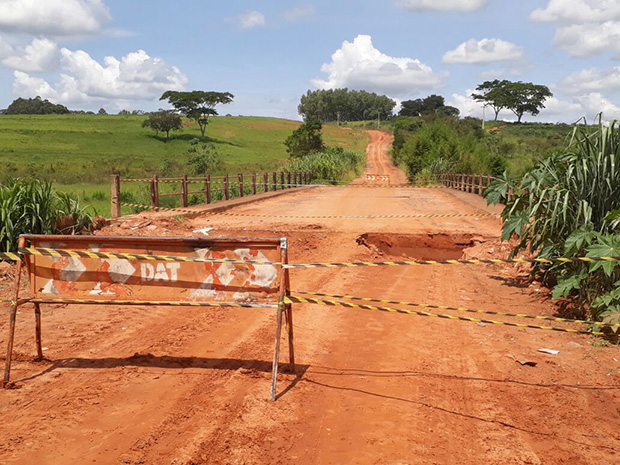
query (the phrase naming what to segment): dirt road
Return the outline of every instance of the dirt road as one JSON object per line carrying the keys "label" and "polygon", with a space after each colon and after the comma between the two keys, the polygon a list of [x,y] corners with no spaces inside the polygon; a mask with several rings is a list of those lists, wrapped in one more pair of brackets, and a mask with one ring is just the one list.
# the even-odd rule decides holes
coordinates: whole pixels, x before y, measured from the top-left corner
{"label": "dirt road", "polygon": [[[274,313],[257,310],[49,306],[43,308],[44,345],[49,362],[33,363],[32,316],[25,308],[19,312],[14,378],[19,389],[0,391],[0,463],[13,464],[123,463],[128,464],[557,464],[608,464],[620,462],[620,348],[606,347],[586,336],[349,309],[295,304],[296,354],[301,374],[281,374],[277,403],[268,402],[274,326]],[[496,219],[485,217],[382,219],[304,218],[298,216],[445,213],[477,213],[485,203],[473,195],[434,189],[326,187],[310,189],[235,208],[232,212],[257,216],[202,216],[180,224],[173,219],[154,218],[152,225],[131,231],[128,227],[144,222],[133,218],[100,234],[187,235],[199,227],[214,227],[213,235],[289,237],[291,263],[408,257],[419,259],[504,256],[508,253],[497,241],[501,224]],[[354,268],[292,270],[292,289],[545,315],[554,314],[545,290],[515,278],[517,269],[500,266],[440,266],[418,267]],[[405,178],[385,157],[390,138],[375,131],[368,151],[369,169],[379,167],[393,179]],[[537,352],[540,347],[560,350],[556,356]],[[2,321],[0,345],[5,347],[6,321]],[[536,362],[536,367],[519,365],[516,360]],[[2,295],[11,287],[4,281]]]}

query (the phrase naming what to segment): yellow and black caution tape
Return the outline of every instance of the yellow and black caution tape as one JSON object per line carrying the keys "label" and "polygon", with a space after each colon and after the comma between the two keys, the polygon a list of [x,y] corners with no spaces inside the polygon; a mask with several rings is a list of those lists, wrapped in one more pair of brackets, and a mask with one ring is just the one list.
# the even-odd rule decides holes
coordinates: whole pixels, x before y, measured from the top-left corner
{"label": "yellow and black caution tape", "polygon": [[70,250],[43,248],[20,248],[19,252],[23,254],[57,257],[73,257],[142,260],[180,261],[195,262],[234,263],[240,264],[247,263],[253,264],[282,266],[289,269],[320,268],[357,267],[445,265],[459,265],[468,264],[478,265],[483,264],[534,263],[547,264],[583,262],[587,263],[604,262],[620,262],[620,257],[587,257],[557,258],[553,259],[537,258],[527,259],[523,258],[505,259],[468,259],[442,260],[396,261],[361,262],[336,262],[328,263],[284,264],[280,262],[245,260],[189,257],[130,253],[108,252],[99,252],[80,250]]}
{"label": "yellow and black caution tape", "polygon": [[20,261],[22,257],[18,254],[10,252],[0,252],[0,260],[15,261]]}
{"label": "yellow and black caution tape", "polygon": [[[241,217],[274,218],[314,219],[369,219],[380,218],[391,219],[414,218],[439,218],[462,217],[481,217],[498,216],[497,214],[485,212],[471,214],[455,213],[422,214],[394,215],[285,215],[263,214],[253,214],[222,212],[214,212],[209,215]],[[203,211],[198,209],[192,210],[180,208],[166,207],[156,207],[145,205],[122,203],[120,205],[136,208],[140,208],[158,211],[168,211],[184,213],[200,213]]]}
{"label": "yellow and black caution tape", "polygon": [[277,308],[278,304],[254,303],[236,303],[186,301],[154,301],[132,300],[113,300],[91,299],[73,299],[51,298],[31,298],[27,302],[36,303],[59,304],[87,304],[110,305],[139,305],[162,306],[183,306],[206,307],[257,308]]}
{"label": "yellow and black caution tape", "polygon": [[519,318],[540,320],[571,323],[598,326],[615,327],[620,327],[620,324],[610,324],[588,320],[584,320],[574,319],[517,313],[471,309],[467,308],[436,305],[393,300],[370,298],[347,295],[324,293],[317,293],[301,291],[294,291],[295,294],[299,294],[323,297],[341,298],[369,302],[386,303],[406,306],[442,310],[494,315]]}
{"label": "yellow and black caution tape", "polygon": [[560,332],[584,334],[600,336],[605,336],[606,333],[598,331],[592,331],[545,326],[539,326],[527,324],[499,321],[466,317],[436,313],[408,310],[390,307],[376,306],[339,301],[300,297],[296,296],[287,296],[284,303],[308,303],[331,306],[338,306],[381,311],[386,312],[432,317],[454,320],[488,324],[509,326],[523,328],[544,330]]}
{"label": "yellow and black caution tape", "polygon": [[258,261],[235,259],[206,258],[149,254],[110,252],[98,252],[83,250],[72,250],[41,248],[20,248],[19,252],[25,255],[44,256],[58,258],[62,257],[81,258],[93,258],[139,260],[156,261],[185,262],[227,263],[238,264],[282,265],[281,262]]}

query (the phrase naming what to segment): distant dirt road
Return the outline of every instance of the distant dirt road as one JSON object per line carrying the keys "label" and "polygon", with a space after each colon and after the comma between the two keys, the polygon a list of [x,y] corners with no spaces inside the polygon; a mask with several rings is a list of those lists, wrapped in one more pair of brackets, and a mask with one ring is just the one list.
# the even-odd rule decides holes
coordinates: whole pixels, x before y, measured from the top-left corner
{"label": "distant dirt road", "polygon": [[[0,391],[0,464],[64,464],[83,463],[170,464],[605,464],[620,463],[620,348],[599,346],[586,336],[333,307],[294,304],[298,375],[281,374],[277,403],[268,402],[275,314],[261,310],[52,306],[43,307],[44,344],[49,362],[33,363],[32,315],[25,308],[20,311],[13,378],[20,389]],[[189,235],[198,227],[213,226],[212,236],[288,236],[291,263],[408,258],[501,257],[508,252],[498,241],[500,221],[487,217],[382,219],[288,218],[281,216],[375,215],[479,212],[486,204],[477,196],[440,189],[382,188],[370,187],[317,187],[234,208],[232,213],[268,216],[201,216],[180,224],[172,218],[143,214],[153,220],[149,227],[135,217],[100,234]],[[543,315],[554,314],[546,292],[537,285],[524,284],[513,266],[450,266],[312,269],[291,271],[292,289]],[[371,130],[367,170],[389,175],[392,185],[406,181],[405,175],[386,158],[391,136]],[[1,296],[9,295],[10,283],[2,280]],[[560,350],[558,355],[542,354],[540,347]],[[6,323],[3,318],[0,344],[5,345]],[[535,367],[520,365],[517,360],[535,362]]]}

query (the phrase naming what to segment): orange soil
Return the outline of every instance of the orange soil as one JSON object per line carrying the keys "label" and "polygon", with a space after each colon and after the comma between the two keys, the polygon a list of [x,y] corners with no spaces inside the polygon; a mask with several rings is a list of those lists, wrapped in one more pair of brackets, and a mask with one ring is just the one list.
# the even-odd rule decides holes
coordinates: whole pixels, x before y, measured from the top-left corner
{"label": "orange soil", "polygon": [[[263,310],[54,306],[43,306],[43,339],[48,361],[34,364],[33,316],[26,306],[19,311],[13,379],[19,389],[0,391],[0,464],[122,463],[127,464],[352,464],[608,464],[620,462],[620,348],[596,346],[585,336],[350,309],[295,304],[296,354],[300,369],[299,377],[285,372],[280,375],[278,401],[268,402],[275,316]],[[453,247],[466,247],[465,256],[486,257],[505,253],[496,243],[501,224],[494,218],[333,219],[203,215],[180,224],[173,220],[145,213],[103,230],[99,234],[188,235],[198,227],[213,226],[212,236],[288,236],[291,262],[341,261],[459,253]],[[554,311],[544,291],[515,279],[515,268],[498,266],[438,266],[426,267],[351,268],[292,270],[292,289],[549,315]],[[447,213],[472,213],[485,206],[477,196],[439,189],[313,188],[233,208],[234,213],[286,215],[339,215]],[[406,178],[386,157],[390,137],[374,130],[368,152],[368,167],[390,174],[392,184]],[[560,350],[556,356],[537,352],[542,347]],[[6,321],[2,321],[0,344],[6,344]],[[537,361],[537,367],[522,366],[514,360]],[[2,280],[1,295],[7,296],[11,285]]]}

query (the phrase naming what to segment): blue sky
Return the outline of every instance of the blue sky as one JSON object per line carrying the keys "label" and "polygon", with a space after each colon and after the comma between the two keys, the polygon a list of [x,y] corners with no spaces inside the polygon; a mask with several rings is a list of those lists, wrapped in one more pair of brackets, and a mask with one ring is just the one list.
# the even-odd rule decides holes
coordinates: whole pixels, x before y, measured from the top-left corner
{"label": "blue sky", "polygon": [[[386,0],[382,2],[361,0],[253,1],[187,0],[181,3],[159,0],[0,0],[0,109],[17,97],[41,96],[75,109],[136,109],[153,110],[165,105],[157,99],[167,89],[231,91],[236,96],[234,104],[219,108],[220,113],[298,118],[296,108],[300,96],[309,89],[346,87],[384,93],[400,101],[436,93],[446,96],[447,102],[460,108],[463,115],[481,115],[481,107],[468,96],[481,81],[494,78],[529,81],[549,86],[555,94],[537,120],[571,122],[584,115],[590,120],[601,110],[608,119],[620,116],[620,1],[614,0]],[[500,116],[510,120],[514,115],[507,111]]]}

